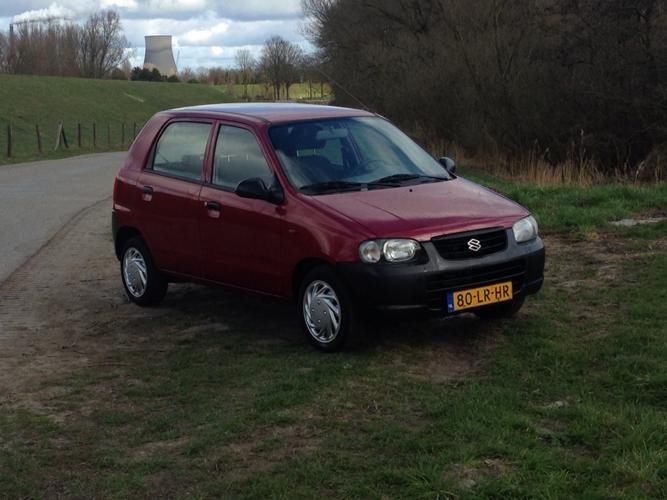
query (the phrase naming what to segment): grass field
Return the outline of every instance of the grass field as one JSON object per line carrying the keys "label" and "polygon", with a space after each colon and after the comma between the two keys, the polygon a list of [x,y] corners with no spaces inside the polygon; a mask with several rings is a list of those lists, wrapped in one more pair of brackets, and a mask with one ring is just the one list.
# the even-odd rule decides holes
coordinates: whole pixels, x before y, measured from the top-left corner
{"label": "grass field", "polygon": [[0,406],[0,497],[75,496],[86,497],[375,498],[661,498],[667,496],[667,387],[665,326],[667,322],[667,223],[623,229],[608,225],[615,218],[639,215],[667,215],[665,185],[648,187],[534,188],[468,172],[469,176],[520,199],[533,210],[541,224],[548,255],[545,286],[514,319],[489,324],[467,316],[449,320],[383,322],[368,346],[355,352],[326,355],[315,352],[297,336],[290,311],[263,299],[231,300],[235,309],[220,309],[221,292],[196,288],[167,304],[187,320],[189,333],[174,330],[172,322],[161,315],[137,324],[136,342],[110,351],[104,364],[42,381],[31,397],[32,404]]}
{"label": "grass field", "polygon": [[[135,132],[157,111],[181,106],[240,100],[243,95],[243,85],[229,85],[214,86],[201,84],[140,82],[15,75],[0,75],[0,164],[42,158],[60,157],[96,151],[119,150],[129,146]],[[57,124],[62,121],[70,148],[53,152],[56,141]],[[308,97],[309,91],[307,84],[294,84],[291,90],[291,99]],[[12,157],[7,159],[7,127],[11,124],[13,138]],[[264,85],[250,85],[247,92],[253,98],[264,93]],[[40,126],[43,154],[39,155],[35,125]],[[78,146],[78,124],[81,124],[82,145]],[[93,147],[93,123],[96,123],[96,148]],[[122,124],[125,124],[125,138],[123,143]],[[325,94],[330,91],[324,86]],[[312,90],[320,90],[319,85]]]}
{"label": "grass field", "polygon": [[[313,82],[311,86],[307,83],[296,83],[290,86],[290,100],[301,99],[326,100],[332,97],[331,89],[328,83]],[[270,86],[263,84],[249,84],[247,87],[247,97],[252,100],[273,100],[273,91]],[[228,95],[232,96],[236,99],[241,99],[245,97],[244,92],[244,86],[240,84],[223,85],[222,87]],[[284,90],[282,96],[284,99]]]}
{"label": "grass field", "polygon": [[[92,151],[92,124],[96,122],[97,150],[121,149],[121,127],[124,122],[126,129],[125,148],[130,143],[135,122],[138,128],[157,111],[180,106],[216,102],[222,102],[231,100],[223,88],[204,85],[156,83],[15,75],[0,75],[0,163],[6,162],[7,126],[11,122],[13,137],[13,161],[38,158],[35,124],[40,126],[45,156],[53,157]],[[57,124],[63,122],[70,149],[53,155],[56,136]],[[77,123],[82,126],[82,149],[77,146]],[[109,128],[111,133],[111,142],[108,136]]]}

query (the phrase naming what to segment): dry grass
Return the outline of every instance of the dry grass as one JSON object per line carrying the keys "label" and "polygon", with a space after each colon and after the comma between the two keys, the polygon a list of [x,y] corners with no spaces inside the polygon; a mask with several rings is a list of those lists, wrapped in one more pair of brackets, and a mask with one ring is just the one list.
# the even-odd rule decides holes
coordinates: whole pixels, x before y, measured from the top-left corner
{"label": "dry grass", "polygon": [[[499,152],[471,154],[458,144],[448,142],[442,139],[427,139],[420,142],[437,157],[448,156],[456,160],[458,164],[475,168],[495,176],[531,184],[539,187],[564,185],[569,186],[588,186],[616,181],[639,183],[657,183],[667,180],[667,163],[663,160],[667,155],[667,146],[657,147],[646,159],[633,168],[628,165],[619,166],[613,173],[606,173],[594,160],[590,158],[582,141],[573,142],[567,157],[564,161],[555,164],[546,160],[550,152],[537,147],[517,158]],[[416,137],[421,138],[423,134],[417,133]]]}

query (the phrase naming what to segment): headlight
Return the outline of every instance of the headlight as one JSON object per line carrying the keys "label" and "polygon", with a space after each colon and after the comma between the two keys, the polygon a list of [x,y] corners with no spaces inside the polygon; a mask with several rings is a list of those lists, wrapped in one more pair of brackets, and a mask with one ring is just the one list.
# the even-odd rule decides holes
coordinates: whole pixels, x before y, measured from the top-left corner
{"label": "headlight", "polygon": [[380,261],[382,257],[389,262],[402,262],[410,260],[415,257],[416,253],[421,247],[417,241],[409,239],[391,239],[387,240],[370,240],[362,243],[359,248],[359,254],[362,261],[368,263],[376,263]]}
{"label": "headlight", "polygon": [[516,222],[513,226],[513,231],[515,239],[518,243],[526,242],[532,240],[536,238],[538,234],[538,226],[536,221],[533,216],[529,216]]}
{"label": "headlight", "polygon": [[398,262],[410,260],[414,257],[419,248],[419,244],[416,241],[408,239],[392,239],[384,242],[383,249],[383,254],[386,260],[392,262]]}
{"label": "headlight", "polygon": [[376,263],[381,259],[382,255],[382,251],[378,242],[371,240],[362,243],[359,248],[359,254],[362,261],[368,263]]}

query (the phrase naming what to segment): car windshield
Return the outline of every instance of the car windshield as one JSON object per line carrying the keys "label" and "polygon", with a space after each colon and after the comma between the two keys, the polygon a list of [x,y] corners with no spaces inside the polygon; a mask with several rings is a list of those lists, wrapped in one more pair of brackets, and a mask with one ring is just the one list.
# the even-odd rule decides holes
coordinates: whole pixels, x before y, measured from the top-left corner
{"label": "car windshield", "polygon": [[378,117],[355,117],[302,122],[273,126],[268,132],[286,175],[294,187],[307,194],[321,194],[335,192],[387,188],[448,180],[452,178],[439,163],[406,135],[386,120]]}

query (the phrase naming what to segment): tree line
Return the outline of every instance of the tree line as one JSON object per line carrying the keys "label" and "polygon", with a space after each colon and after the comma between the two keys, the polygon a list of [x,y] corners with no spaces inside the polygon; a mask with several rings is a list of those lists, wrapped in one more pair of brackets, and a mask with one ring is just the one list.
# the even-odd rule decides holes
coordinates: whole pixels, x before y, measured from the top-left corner
{"label": "tree line", "polygon": [[57,20],[15,22],[9,33],[0,33],[0,70],[11,73],[48,75],[55,76],[79,76],[93,78],[102,78],[109,77],[123,65],[128,65],[125,50],[128,45],[121,26],[119,15],[114,10],[104,10],[90,15],[83,24]]}
{"label": "tree line", "polygon": [[332,80],[338,103],[364,105],[426,135],[446,138],[470,151],[517,157],[530,152],[554,164],[574,155],[578,161],[594,161],[609,171],[631,169],[655,152],[667,150],[667,15],[666,0],[422,0],[302,0],[303,9],[310,20],[306,30]]}
{"label": "tree line", "polygon": [[242,84],[244,88],[244,97],[248,98],[248,84],[259,83],[266,85],[274,99],[289,98],[290,85],[299,81],[323,82],[316,59],[304,53],[300,46],[277,36],[270,36],[264,44],[258,58],[248,49],[238,49],[235,59],[236,66],[231,68],[216,67],[184,68],[179,71],[178,75],[167,77],[155,69],[132,68],[127,56],[128,42],[124,35],[118,13],[112,10],[104,10],[93,14],[82,24],[57,19],[28,21],[14,23],[14,29],[8,33],[0,32],[0,72],[57,76],[76,76],[94,78],[126,79],[159,82],[165,81],[214,84]]}

